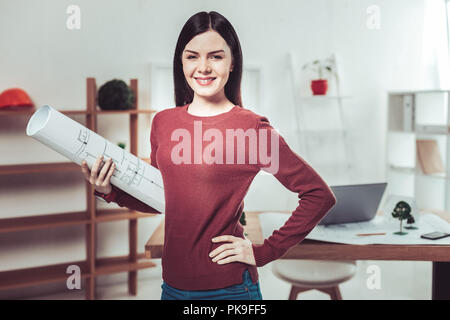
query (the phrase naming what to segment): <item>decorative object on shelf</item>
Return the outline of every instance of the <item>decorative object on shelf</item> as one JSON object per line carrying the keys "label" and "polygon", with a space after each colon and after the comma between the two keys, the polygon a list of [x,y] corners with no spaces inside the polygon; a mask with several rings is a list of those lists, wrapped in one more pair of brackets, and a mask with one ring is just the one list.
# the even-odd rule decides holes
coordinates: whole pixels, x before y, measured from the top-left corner
{"label": "decorative object on shelf", "polygon": [[35,107],[29,96],[23,89],[17,88],[12,88],[4,91],[0,94],[0,108],[16,109],[15,108],[21,109],[24,107]]}
{"label": "decorative object on shelf", "polygon": [[392,212],[392,216],[400,220],[400,231],[398,232],[394,232],[394,234],[399,235],[405,235],[408,233],[402,231],[402,221],[406,219],[410,219],[412,217],[410,213],[411,213],[411,208],[407,202],[403,201],[399,201]]}
{"label": "decorative object on shelf", "polygon": [[322,60],[315,60],[312,62],[303,65],[302,69],[310,69],[318,74],[318,79],[312,80],[311,83],[311,88],[314,95],[325,95],[328,89],[328,80],[323,78],[324,73],[327,72],[331,74],[335,74],[334,61],[331,56],[329,58]]}
{"label": "decorative object on shelf", "polygon": [[128,110],[134,108],[135,98],[134,94],[130,87],[123,81],[118,79],[114,79],[107,82],[100,87],[98,91],[97,99],[97,103],[99,107],[103,110]]}
{"label": "decorative object on shelf", "polygon": [[120,142],[117,144],[120,148],[125,149],[126,148],[126,144],[124,142]]}
{"label": "decorative object on shelf", "polygon": [[438,145],[436,140],[416,140],[417,151],[418,155],[418,159],[423,173],[428,174],[445,173],[443,162],[439,150]]}

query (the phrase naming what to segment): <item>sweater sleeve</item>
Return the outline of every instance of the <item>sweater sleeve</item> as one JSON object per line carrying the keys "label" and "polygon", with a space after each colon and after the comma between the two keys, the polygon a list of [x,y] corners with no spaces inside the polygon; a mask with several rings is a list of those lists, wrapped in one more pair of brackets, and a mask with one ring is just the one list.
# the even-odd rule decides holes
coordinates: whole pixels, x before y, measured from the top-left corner
{"label": "sweater sleeve", "polygon": [[[158,214],[160,212],[150,206],[135,198],[129,194],[113,185],[112,186],[112,191],[108,194],[104,194],[99,192],[95,190],[94,195],[99,197],[103,199],[108,203],[113,202],[117,203],[121,207],[126,207],[130,209],[142,212]],[[156,153],[158,145],[157,139],[156,120],[156,114],[152,121],[151,132],[150,137],[151,149],[151,153],[150,157],[151,165],[158,169],[158,166],[156,160]]]}
{"label": "sweater sleeve", "polygon": [[[336,203],[336,199],[330,188],[314,169],[303,159],[291,150],[283,138],[270,124],[266,117],[260,117],[257,126],[257,132],[260,140],[258,145],[260,146],[258,158],[258,166],[262,169],[269,172],[289,190],[298,194],[299,199],[299,204],[290,217],[280,229],[274,231],[270,237],[264,240],[263,244],[252,244],[253,251],[257,267],[261,267],[268,263],[281,257],[288,249],[301,242],[305,238]],[[261,130],[267,133],[267,139],[262,139]],[[266,150],[261,150],[261,146],[266,146]]]}

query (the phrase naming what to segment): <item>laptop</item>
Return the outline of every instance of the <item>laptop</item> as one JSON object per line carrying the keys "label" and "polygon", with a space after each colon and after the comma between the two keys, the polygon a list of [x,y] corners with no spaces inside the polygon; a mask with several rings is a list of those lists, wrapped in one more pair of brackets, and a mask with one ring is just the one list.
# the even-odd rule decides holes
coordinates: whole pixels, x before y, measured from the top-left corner
{"label": "laptop", "polygon": [[386,182],[382,183],[362,184],[334,186],[330,186],[337,200],[335,205],[319,223],[319,225],[339,224],[346,223],[359,222],[371,220],[376,214],[379,205],[386,188],[387,184]]}

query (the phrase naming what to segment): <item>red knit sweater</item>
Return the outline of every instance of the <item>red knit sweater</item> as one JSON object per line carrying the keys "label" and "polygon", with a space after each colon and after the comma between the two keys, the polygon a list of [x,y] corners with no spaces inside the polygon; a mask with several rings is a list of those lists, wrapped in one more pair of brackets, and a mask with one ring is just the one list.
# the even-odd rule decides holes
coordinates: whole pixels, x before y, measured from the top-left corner
{"label": "red knit sweater", "polygon": [[[335,204],[336,200],[333,193],[318,173],[290,148],[279,134],[270,124],[268,119],[240,106],[235,106],[230,111],[213,116],[203,117],[189,114],[186,105],[163,110],[155,114],[152,123],[150,140],[151,144],[151,164],[160,170],[163,178],[165,194],[165,221],[164,248],[162,258],[162,276],[164,281],[173,287],[184,290],[204,290],[221,288],[241,283],[243,272],[248,269],[255,284],[258,280],[258,268],[280,257],[291,247],[301,242]],[[267,161],[261,159],[262,155],[274,155],[275,147],[279,149],[278,168],[273,174],[287,189],[299,195],[299,204],[285,224],[260,245],[252,244],[256,266],[240,262],[233,262],[219,265],[211,260],[208,253],[226,242],[212,243],[211,238],[221,235],[232,235],[243,238],[243,227],[239,222],[244,206],[243,200],[255,176],[261,169],[270,167]],[[266,154],[261,153],[262,148],[258,147],[257,161],[250,161],[250,155],[256,153],[250,147],[250,139],[238,150],[239,143],[235,137],[234,154],[227,139],[226,129],[240,129],[257,132],[267,131],[267,140],[256,134],[258,146],[267,146]],[[113,186],[113,191],[107,195],[96,192],[94,193],[108,202],[113,201],[120,206],[144,212],[157,213],[154,209]],[[220,134],[223,138],[222,149],[217,147],[213,153],[207,146],[219,140]],[[190,155],[188,144],[180,151],[181,142],[187,141],[190,136]],[[244,163],[237,161],[239,153],[246,155]],[[215,163],[211,163],[206,155],[217,158]],[[214,137],[205,138],[209,128]],[[278,145],[272,143],[271,137],[276,137]],[[184,162],[179,163],[180,156],[185,156]],[[226,161],[232,159],[232,163]]]}

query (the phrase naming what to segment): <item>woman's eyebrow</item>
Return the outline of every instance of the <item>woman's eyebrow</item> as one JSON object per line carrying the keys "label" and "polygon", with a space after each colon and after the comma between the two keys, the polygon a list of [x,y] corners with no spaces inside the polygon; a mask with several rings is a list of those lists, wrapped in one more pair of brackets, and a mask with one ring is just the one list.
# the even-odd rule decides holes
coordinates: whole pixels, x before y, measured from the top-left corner
{"label": "woman's eyebrow", "polygon": [[[217,50],[215,51],[209,52],[209,54],[221,52],[225,53],[225,51],[223,50]],[[196,54],[197,54],[199,53],[191,50],[185,50],[186,52],[190,52]]]}

